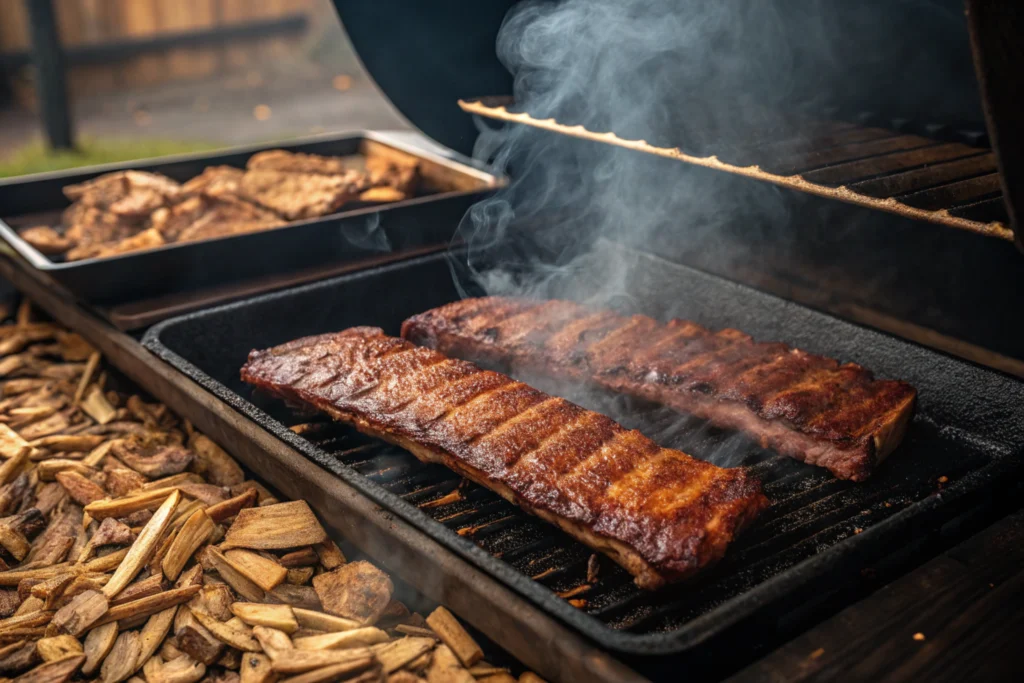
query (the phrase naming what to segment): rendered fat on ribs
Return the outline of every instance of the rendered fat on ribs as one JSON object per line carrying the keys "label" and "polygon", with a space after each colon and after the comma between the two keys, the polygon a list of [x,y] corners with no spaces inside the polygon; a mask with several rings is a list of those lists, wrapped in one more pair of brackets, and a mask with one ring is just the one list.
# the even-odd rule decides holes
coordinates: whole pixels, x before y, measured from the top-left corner
{"label": "rendered fat on ribs", "polygon": [[724,469],[658,445],[635,430],[629,431],[610,419],[500,374],[384,334],[381,329],[364,327],[298,340],[263,351],[253,351],[241,372],[243,380],[287,400],[316,408],[362,431],[401,446],[423,461],[443,464],[551,523],[627,568],[641,587],[654,588],[690,575],[720,559],[736,533],[768,505],[758,482],[741,469]]}
{"label": "rendered fat on ribs", "polygon": [[611,311],[590,309],[574,302],[487,297],[460,301],[412,317],[403,324],[402,335],[413,342],[480,363],[587,382],[607,390],[634,396],[703,418],[718,426],[742,431],[764,446],[809,464],[825,467],[839,478],[863,481],[901,441],[914,409],[916,390],[902,381],[875,380],[869,371],[853,363],[844,364],[777,343],[759,343],[733,328],[713,332],[694,323],[676,319],[665,324],[645,316],[623,316]]}

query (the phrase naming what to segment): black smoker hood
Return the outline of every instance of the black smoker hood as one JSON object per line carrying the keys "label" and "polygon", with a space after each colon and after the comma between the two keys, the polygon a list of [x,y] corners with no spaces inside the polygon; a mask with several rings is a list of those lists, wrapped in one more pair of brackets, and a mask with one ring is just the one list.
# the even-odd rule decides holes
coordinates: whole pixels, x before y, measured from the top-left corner
{"label": "black smoker hood", "polygon": [[[977,145],[983,167],[987,146],[998,152],[989,165],[947,186],[954,202],[962,186],[977,199],[946,213],[938,203],[936,215],[974,215],[1001,229],[1000,239],[799,192],[785,192],[785,218],[766,216],[755,207],[712,233],[686,231],[694,217],[682,214],[641,247],[680,263],[691,265],[1019,376],[1024,376],[1024,327],[1017,312],[1024,303],[1024,267],[1010,242],[1014,199],[1024,182],[1015,182],[1022,159],[1013,100],[1024,58],[1019,38],[1024,32],[1024,10],[985,0],[872,0],[852,4],[838,0],[771,0],[778,19],[763,40],[760,31],[748,31],[750,60],[757,62],[759,79],[786,84],[767,104],[786,112],[788,101],[813,103],[824,117],[868,129],[891,129],[893,135],[927,137],[938,150],[951,145]],[[494,40],[514,0],[488,2],[387,0],[333,0],[361,60],[385,94],[414,125],[445,146],[470,155],[483,120],[459,110],[459,100],[512,94],[512,78],[497,56]],[[792,39],[805,29],[807,8],[815,10],[821,35],[816,44],[830,45],[829,59],[771,61],[772,45]],[[694,82],[686,97],[706,104],[711,118],[728,115],[731,103],[723,84]],[[651,172],[690,183],[721,172],[650,158]],[[754,23],[752,9],[769,5],[738,0],[724,0],[736,14],[738,27]],[[716,179],[719,185],[747,192],[749,177]],[[889,177],[874,177],[867,184],[885,186]],[[930,160],[914,174],[930,172]],[[613,131],[626,139],[630,131]],[[539,118],[551,112],[529,112]]]}

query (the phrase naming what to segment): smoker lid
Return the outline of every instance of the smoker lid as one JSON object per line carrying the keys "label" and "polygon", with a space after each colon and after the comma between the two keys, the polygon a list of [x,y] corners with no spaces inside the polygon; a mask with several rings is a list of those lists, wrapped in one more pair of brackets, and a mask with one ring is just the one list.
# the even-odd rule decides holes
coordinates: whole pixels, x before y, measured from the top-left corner
{"label": "smoker lid", "polygon": [[467,155],[471,154],[477,131],[473,118],[462,112],[457,105],[458,99],[473,95],[512,94],[512,77],[497,58],[495,47],[496,37],[502,21],[515,0],[489,0],[485,2],[467,2],[463,0],[435,0],[431,2],[410,2],[406,0],[333,0],[342,22],[363,64],[386,96],[405,117],[427,135],[451,149]]}
{"label": "smoker lid", "polygon": [[[803,2],[772,3],[778,13],[773,40],[747,41],[747,60],[757,64],[756,77],[767,110],[784,116],[802,101],[839,121],[923,121],[937,131],[990,130],[1004,196],[984,195],[963,210],[995,215],[997,222],[1008,213],[1004,233],[1009,233],[1024,201],[1015,179],[1024,172],[1016,140],[1016,86],[1008,83],[1024,61],[1017,37],[1024,22],[1024,12],[1000,5],[986,12],[982,0],[864,0],[860,3],[824,0],[819,9],[818,43],[830,46],[827,55],[795,60],[773,60],[773,45],[797,43],[806,22],[797,21],[805,9]],[[513,79],[496,54],[496,38],[505,16],[517,0],[410,2],[406,0],[333,0],[359,56],[386,96],[407,119],[439,143],[464,154],[472,154],[479,119],[459,110],[457,100],[485,96],[510,95]],[[669,111],[700,130],[702,117],[669,97],[674,91],[685,103],[704,102],[710,111],[706,122],[729,122],[730,110],[741,112],[731,126],[744,131],[748,108],[731,106],[737,83],[702,82],[696,72],[697,81],[666,91]],[[745,24],[758,25],[746,0],[722,0]],[[626,138],[653,141],[650,131],[613,130]],[[718,141],[722,126],[711,125],[697,132]],[[542,119],[566,119],[558,112],[529,112]],[[980,92],[975,66],[984,86]],[[952,223],[962,218],[953,212]]]}

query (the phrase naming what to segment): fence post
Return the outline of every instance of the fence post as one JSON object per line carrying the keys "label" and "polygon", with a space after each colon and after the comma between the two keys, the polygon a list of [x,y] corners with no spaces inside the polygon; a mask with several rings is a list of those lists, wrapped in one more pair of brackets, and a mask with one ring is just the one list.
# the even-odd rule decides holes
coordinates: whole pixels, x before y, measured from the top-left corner
{"label": "fence post", "polygon": [[35,70],[37,97],[45,131],[50,147],[54,149],[74,149],[71,115],[67,92],[64,55],[58,32],[52,0],[24,0],[29,19],[32,44],[32,60]]}

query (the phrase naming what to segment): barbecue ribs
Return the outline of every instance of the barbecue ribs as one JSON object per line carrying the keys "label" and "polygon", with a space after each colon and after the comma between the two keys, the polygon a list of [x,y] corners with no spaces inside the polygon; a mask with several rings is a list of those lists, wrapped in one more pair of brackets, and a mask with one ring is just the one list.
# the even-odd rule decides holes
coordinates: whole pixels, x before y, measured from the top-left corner
{"label": "barbecue ribs", "polygon": [[693,323],[676,319],[665,324],[644,316],[624,317],[610,311],[594,310],[569,301],[543,301],[490,297],[456,302],[410,318],[403,324],[402,337],[453,356],[504,368],[525,370],[589,383],[611,391],[631,395],[709,420],[715,425],[745,432],[764,446],[804,462],[824,467],[840,478],[861,481],[898,445],[911,419],[916,391],[904,382],[873,379],[872,373],[859,366],[809,354],[781,343],[759,343],[733,328],[713,332]]}
{"label": "barbecue ribs", "polygon": [[651,588],[686,577],[720,559],[734,535],[767,505],[758,482],[741,469],[724,469],[658,445],[636,431],[628,431],[607,417],[543,393],[509,377],[387,335],[377,328],[360,327],[337,333],[304,338],[267,350],[252,352],[241,372],[242,380],[293,402],[310,405],[367,433],[404,447],[425,462],[440,462],[544,519],[626,567],[640,587]]}

